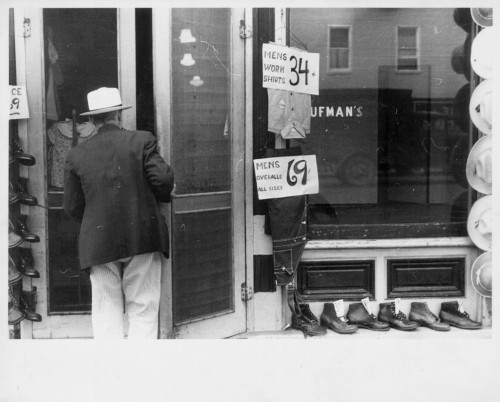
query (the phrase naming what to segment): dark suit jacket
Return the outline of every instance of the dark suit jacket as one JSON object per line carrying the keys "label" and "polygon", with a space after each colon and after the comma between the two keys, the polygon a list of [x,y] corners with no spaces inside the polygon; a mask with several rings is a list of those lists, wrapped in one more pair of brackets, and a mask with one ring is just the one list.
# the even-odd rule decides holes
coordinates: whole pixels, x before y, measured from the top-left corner
{"label": "dark suit jacket", "polygon": [[65,168],[64,209],[73,218],[81,223],[79,242],[79,256],[81,268],[85,268],[135,255],[157,251],[161,251],[168,257],[169,245],[168,232],[164,218],[160,213],[157,201],[169,203],[174,181],[172,170],[158,153],[155,137],[149,132],[123,130],[114,125],[104,125],[96,135],[72,149],[67,158]]}

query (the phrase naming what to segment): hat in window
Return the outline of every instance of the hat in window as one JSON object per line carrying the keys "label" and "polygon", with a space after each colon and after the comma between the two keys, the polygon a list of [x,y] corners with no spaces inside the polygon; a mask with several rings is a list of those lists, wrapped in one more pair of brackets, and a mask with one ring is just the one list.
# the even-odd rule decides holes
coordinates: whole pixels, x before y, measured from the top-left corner
{"label": "hat in window", "polygon": [[469,105],[469,114],[472,121],[477,128],[484,134],[491,134],[492,130],[492,107],[493,89],[492,80],[485,80],[477,86],[472,95]]}
{"label": "hat in window", "polygon": [[133,106],[123,106],[120,94],[118,88],[111,88],[103,87],[93,91],[89,92],[87,96],[89,111],[84,113],[80,114],[82,116],[93,115],[111,112],[113,111],[131,108]]}
{"label": "hat in window", "polygon": [[483,194],[492,194],[492,136],[484,136],[475,143],[470,152],[467,160],[466,171],[467,180],[471,187]]}
{"label": "hat in window", "polygon": [[492,252],[487,252],[480,255],[474,262],[472,266],[471,273],[471,278],[472,284],[475,290],[481,295],[485,297],[492,297]]}
{"label": "hat in window", "polygon": [[492,198],[490,194],[477,200],[472,207],[469,214],[467,224],[467,230],[470,238],[477,247],[485,251],[491,251],[492,247],[492,231],[493,221]]}
{"label": "hat in window", "polygon": [[472,42],[471,51],[471,64],[473,69],[476,74],[485,79],[489,79],[492,78],[493,72],[494,59],[498,45],[498,38],[496,38],[494,30],[491,28],[485,28],[479,32]]}
{"label": "hat in window", "polygon": [[475,23],[483,27],[491,27],[493,23],[493,8],[471,8],[471,16]]}

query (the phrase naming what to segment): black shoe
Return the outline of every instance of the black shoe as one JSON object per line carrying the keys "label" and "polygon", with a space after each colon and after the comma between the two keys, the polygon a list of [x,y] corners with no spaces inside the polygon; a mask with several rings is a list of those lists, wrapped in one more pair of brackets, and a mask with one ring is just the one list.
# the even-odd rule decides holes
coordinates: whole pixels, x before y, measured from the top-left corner
{"label": "black shoe", "polygon": [[292,315],[292,328],[300,330],[306,335],[313,336],[321,336],[326,335],[327,332],[326,329],[319,325],[319,322],[317,318],[312,312],[307,304],[301,305],[299,303],[298,308],[300,309],[301,315],[299,316],[295,314]]}
{"label": "black shoe", "polygon": [[42,321],[42,316],[35,312],[36,308],[36,296],[37,288],[33,286],[31,291],[26,291],[22,290],[20,296],[20,308],[21,312],[25,314],[25,318],[30,321],[38,322]]}
{"label": "black shoe", "polygon": [[351,324],[357,325],[358,327],[376,331],[388,331],[390,328],[389,324],[385,322],[378,321],[374,315],[369,313],[364,306],[363,303],[350,303],[348,311],[347,318]]}
{"label": "black shoe", "polygon": [[11,182],[9,182],[9,205],[11,205],[19,201],[20,197],[20,192],[16,190]]}
{"label": "black shoe", "polygon": [[424,326],[437,331],[450,331],[450,327],[447,323],[442,323],[439,318],[430,311],[426,302],[412,302],[409,317],[410,320],[418,323],[419,325]]}
{"label": "black shoe", "polygon": [[34,206],[38,205],[38,203],[37,198],[29,194],[27,187],[27,185],[28,179],[24,178],[19,178],[17,182],[15,183],[14,187],[17,192],[19,195],[19,201],[23,204],[29,206]]}
{"label": "black shoe", "polygon": [[13,142],[13,155],[18,162],[26,166],[31,166],[35,164],[36,163],[36,159],[32,155],[28,154],[25,153],[21,147],[21,146],[17,140],[15,139]]}
{"label": "black shoe", "polygon": [[27,226],[27,220],[28,216],[26,215],[19,215],[18,220],[17,218],[18,231],[24,241],[35,243],[39,242],[40,240],[39,236],[36,235],[30,232]]}
{"label": "black shoe", "polygon": [[405,314],[400,311],[396,315],[395,308],[395,302],[390,302],[388,303],[380,303],[380,307],[378,315],[379,322],[380,321],[388,323],[393,328],[404,331],[409,331],[414,330],[418,328],[419,324],[415,322],[407,320]]}
{"label": "black shoe", "polygon": [[334,331],[341,334],[350,334],[355,333],[359,328],[355,325],[349,324],[347,320],[344,316],[340,317],[337,316],[334,305],[331,303],[325,303],[323,311],[320,318],[321,325]]}
{"label": "black shoe", "polygon": [[34,263],[31,249],[27,248],[19,248],[19,260],[18,269],[23,275],[34,278],[39,278],[40,276],[39,272],[34,269]]}
{"label": "black shoe", "polygon": [[15,284],[21,281],[23,276],[23,274],[22,273],[18,271],[16,264],[9,251],[9,255],[8,276],[8,284],[11,285]]}
{"label": "black shoe", "polygon": [[9,224],[8,245],[8,249],[13,248],[18,246],[23,242],[23,238],[18,234],[16,233],[15,228],[11,220],[9,218]]}
{"label": "black shoe", "polygon": [[10,287],[9,286],[9,290],[8,313],[8,324],[11,325],[15,325],[22,321],[25,317],[24,313],[22,313],[19,307],[19,305],[12,292]]}
{"label": "black shoe", "polygon": [[451,302],[445,302],[441,303],[441,310],[439,315],[442,322],[462,329],[478,329],[483,325],[479,322],[471,320],[468,313],[464,311],[462,312],[460,311],[458,301],[453,301]]}

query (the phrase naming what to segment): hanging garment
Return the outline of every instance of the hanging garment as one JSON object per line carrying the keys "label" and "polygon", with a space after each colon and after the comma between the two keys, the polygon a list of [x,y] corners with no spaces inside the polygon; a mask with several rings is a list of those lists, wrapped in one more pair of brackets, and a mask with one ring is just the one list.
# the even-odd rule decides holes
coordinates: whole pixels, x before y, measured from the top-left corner
{"label": "hanging garment", "polygon": [[277,134],[281,134],[285,139],[294,138],[303,138],[305,134],[310,133],[311,109],[311,95],[288,91],[275,89],[268,89],[268,130]]}
{"label": "hanging garment", "polygon": [[59,100],[57,90],[57,86],[63,85],[64,81],[60,67],[57,62],[59,57],[58,53],[51,40],[49,38],[48,43],[48,54],[50,62],[49,69],[49,79],[46,97],[46,116],[47,120],[58,121],[59,119]]}
{"label": "hanging garment", "polygon": [[[63,188],[64,176],[64,169],[66,158],[72,147],[73,135],[72,120],[67,120],[53,124],[46,134],[49,142],[48,168],[50,185],[59,188]],[[78,144],[93,136],[97,133],[98,129],[93,123],[89,122],[75,125],[78,133]]]}

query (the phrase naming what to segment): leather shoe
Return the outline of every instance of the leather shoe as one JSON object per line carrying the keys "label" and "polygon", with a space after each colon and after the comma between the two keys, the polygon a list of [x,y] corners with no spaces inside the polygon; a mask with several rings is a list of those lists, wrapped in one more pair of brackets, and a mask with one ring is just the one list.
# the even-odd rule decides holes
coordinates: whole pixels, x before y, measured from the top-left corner
{"label": "leather shoe", "polygon": [[368,313],[368,312],[362,303],[351,303],[348,310],[347,317],[350,323],[358,326],[358,327],[376,331],[388,331],[390,328],[389,324],[384,322],[378,321],[374,315]]}
{"label": "leather shoe", "polygon": [[38,322],[42,321],[42,316],[35,312],[36,308],[36,296],[37,288],[33,286],[31,291],[26,291],[22,290],[20,296],[20,308],[21,312],[25,314],[25,318],[30,321]]}
{"label": "leather shoe", "polygon": [[34,206],[38,205],[38,203],[37,198],[29,194],[27,188],[27,183],[28,179],[24,178],[19,178],[17,182],[15,183],[14,187],[17,192],[19,195],[19,199],[20,203],[21,203],[28,206]]}
{"label": "leather shoe", "polygon": [[396,314],[395,309],[395,302],[389,302],[387,303],[380,303],[380,307],[378,315],[379,322],[380,321],[389,323],[390,327],[403,331],[409,331],[417,329],[419,324],[415,322],[407,320],[405,314],[400,311]]}
{"label": "leather shoe", "polygon": [[442,323],[439,318],[430,311],[426,302],[411,302],[411,309],[409,315],[409,319],[418,323],[419,325],[424,326],[437,331],[450,331],[450,327],[447,323]]}
{"label": "leather shoe", "polygon": [[9,224],[8,245],[8,249],[13,248],[19,246],[23,241],[22,237],[18,235],[15,231],[14,225],[13,224],[11,220],[9,218]]}
{"label": "leather shoe", "polygon": [[39,236],[34,234],[30,232],[27,226],[27,220],[28,216],[26,215],[19,215],[18,220],[17,218],[18,231],[24,241],[35,243],[39,242],[40,240]]}
{"label": "leather shoe", "polygon": [[336,313],[334,305],[331,303],[325,303],[323,311],[320,318],[321,325],[334,331],[341,334],[350,334],[355,333],[359,328],[355,325],[349,324],[345,317],[338,317]]}
{"label": "leather shoe", "polygon": [[453,301],[451,302],[445,302],[441,303],[441,310],[439,314],[441,321],[450,325],[463,329],[478,329],[483,325],[479,322],[470,319],[469,315],[466,311],[460,312],[458,301]]}
{"label": "leather shoe", "polygon": [[27,248],[19,248],[19,260],[18,269],[23,275],[34,278],[39,278],[40,276],[39,272],[34,269],[34,264],[31,249]]}
{"label": "leather shoe", "polygon": [[319,325],[319,321],[309,308],[309,305],[300,305],[299,303],[298,307],[300,310],[300,315],[293,313],[292,318],[292,328],[300,330],[304,333],[305,336],[321,336],[326,335],[327,332],[326,329]]}
{"label": "leather shoe", "polygon": [[15,284],[21,281],[23,276],[23,274],[16,269],[16,265],[14,260],[10,254],[9,252],[9,256],[8,277],[8,284],[11,285]]}
{"label": "leather shoe", "polygon": [[24,312],[23,314],[20,310],[19,305],[12,292],[11,288],[9,286],[9,290],[8,313],[8,324],[11,325],[15,325],[22,321],[25,317]]}
{"label": "leather shoe", "polygon": [[16,138],[13,142],[13,155],[16,160],[21,164],[25,165],[26,166],[30,166],[35,165],[36,161],[35,157],[29,154],[26,154],[23,150],[17,139]]}
{"label": "leather shoe", "polygon": [[9,184],[9,205],[16,203],[20,198],[20,193],[14,187],[10,181]]}

